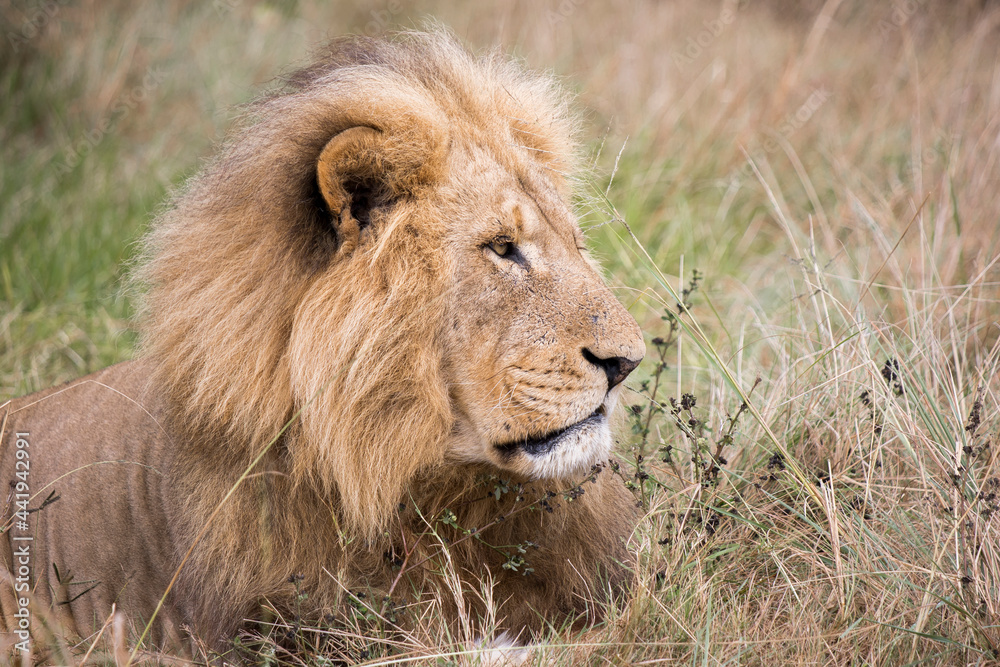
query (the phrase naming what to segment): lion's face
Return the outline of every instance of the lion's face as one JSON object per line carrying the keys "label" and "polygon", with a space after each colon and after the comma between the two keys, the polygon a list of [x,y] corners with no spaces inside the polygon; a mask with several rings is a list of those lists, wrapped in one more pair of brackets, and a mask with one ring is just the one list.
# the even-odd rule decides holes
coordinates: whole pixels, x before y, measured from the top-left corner
{"label": "lion's face", "polygon": [[533,478],[558,478],[581,474],[610,454],[612,441],[609,419],[621,389],[620,383],[639,363],[646,351],[639,326],[605,286],[587,254],[582,233],[564,197],[543,166],[534,161],[500,163],[484,149],[453,147],[452,172],[475,176],[451,188],[441,207],[446,229],[443,247],[453,274],[444,331],[447,375],[456,424],[447,454],[463,461],[492,464]]}

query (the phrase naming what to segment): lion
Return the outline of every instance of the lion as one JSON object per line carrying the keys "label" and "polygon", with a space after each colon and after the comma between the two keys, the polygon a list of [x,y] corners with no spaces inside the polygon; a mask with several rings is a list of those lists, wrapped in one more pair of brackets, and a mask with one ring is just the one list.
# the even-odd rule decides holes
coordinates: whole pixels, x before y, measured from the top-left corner
{"label": "lion", "polygon": [[[497,53],[475,56],[444,30],[380,38],[339,38],[272,92],[250,106],[215,158],[175,196],[151,227],[134,277],[145,293],[137,318],[141,342],[136,359],[0,406],[3,443],[0,466],[9,487],[2,555],[6,571],[0,597],[5,628],[18,640],[43,612],[79,636],[89,636],[118,610],[138,633],[149,620],[154,647],[186,646],[192,637],[222,651],[263,612],[317,617],[338,610],[348,591],[376,591],[395,598],[431,595],[447,622],[528,642],[546,627],[597,623],[604,602],[627,582],[627,542],[637,520],[634,497],[604,466],[612,455],[612,420],[624,381],[646,353],[641,330],[604,283],[570,205],[577,150],[571,100],[549,76],[534,73]],[[440,574],[446,564],[458,585]]]}

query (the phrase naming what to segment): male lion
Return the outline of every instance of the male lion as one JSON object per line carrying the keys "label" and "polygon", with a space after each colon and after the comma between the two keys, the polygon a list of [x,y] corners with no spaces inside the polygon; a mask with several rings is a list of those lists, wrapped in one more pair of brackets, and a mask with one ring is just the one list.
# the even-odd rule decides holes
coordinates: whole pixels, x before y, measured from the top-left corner
{"label": "male lion", "polygon": [[4,427],[0,468],[9,486],[2,556],[7,571],[0,599],[8,633],[23,628],[24,609],[86,637],[118,608],[141,629],[169,589],[153,625],[153,641],[161,647],[185,642],[185,631],[219,648],[266,605],[277,612],[313,616],[336,612],[347,589],[369,589],[400,598],[431,592],[444,618],[474,633],[501,630],[523,641],[550,623],[596,621],[602,600],[624,580],[625,541],[635,522],[633,499],[611,472],[599,474],[612,449],[609,421],[624,379],[645,355],[641,331],[599,277],[569,204],[573,122],[565,97],[551,81],[496,55],[476,58],[445,33],[407,33],[388,40],[352,38],[334,42],[314,64],[292,75],[282,90],[257,103],[214,161],[191,182],[153,226],[138,277],[147,290],[141,317],[141,358],[0,406]]}

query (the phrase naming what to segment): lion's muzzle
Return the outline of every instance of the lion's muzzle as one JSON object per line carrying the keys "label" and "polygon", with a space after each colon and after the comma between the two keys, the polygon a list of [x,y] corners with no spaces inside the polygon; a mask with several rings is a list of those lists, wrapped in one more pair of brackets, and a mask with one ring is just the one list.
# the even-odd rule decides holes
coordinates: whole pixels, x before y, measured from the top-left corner
{"label": "lion's muzzle", "polygon": [[583,474],[595,463],[606,458],[610,454],[612,439],[605,406],[602,404],[585,419],[537,437],[515,440],[495,445],[495,449],[506,464],[522,468],[526,474],[533,478],[562,478]]}

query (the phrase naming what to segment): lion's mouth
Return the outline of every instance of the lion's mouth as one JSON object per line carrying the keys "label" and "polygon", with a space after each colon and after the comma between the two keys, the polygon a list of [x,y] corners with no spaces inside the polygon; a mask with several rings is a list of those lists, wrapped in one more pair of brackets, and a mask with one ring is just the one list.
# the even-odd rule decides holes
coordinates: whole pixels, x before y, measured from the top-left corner
{"label": "lion's mouth", "polygon": [[528,455],[536,457],[542,456],[554,450],[564,440],[587,427],[598,425],[606,420],[606,407],[602,404],[589,416],[580,421],[534,438],[521,439],[493,445],[504,459],[510,459],[518,452],[522,452]]}

